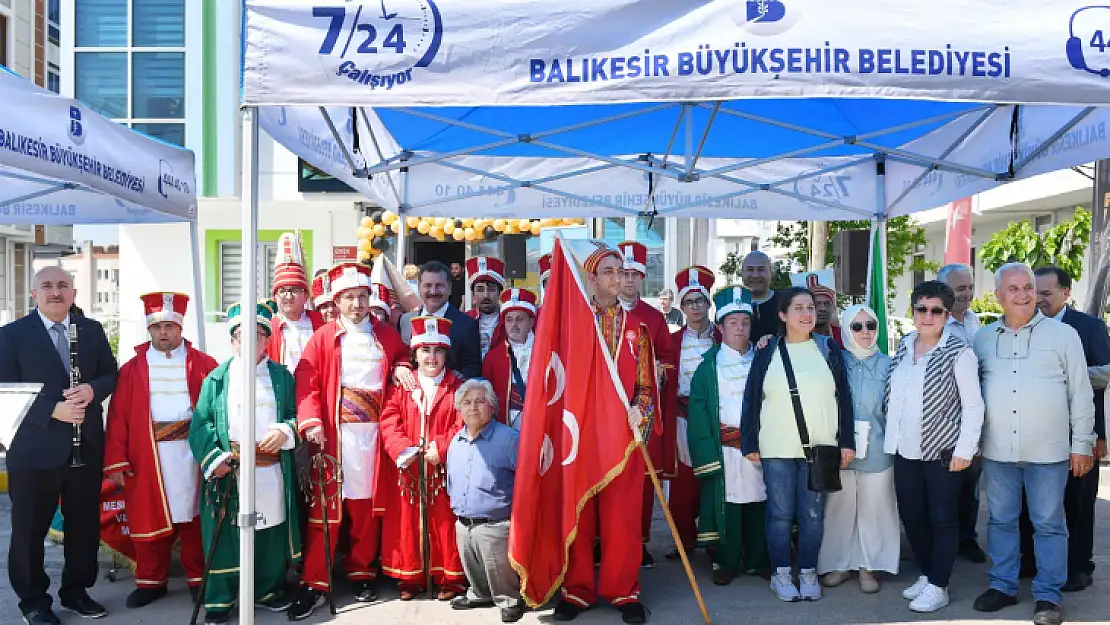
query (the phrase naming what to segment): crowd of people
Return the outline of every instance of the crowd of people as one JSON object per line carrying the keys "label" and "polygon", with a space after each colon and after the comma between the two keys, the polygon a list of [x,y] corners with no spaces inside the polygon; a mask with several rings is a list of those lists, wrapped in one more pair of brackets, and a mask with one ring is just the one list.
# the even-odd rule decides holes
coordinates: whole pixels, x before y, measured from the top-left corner
{"label": "crowd of people", "polygon": [[[541,294],[510,286],[500,259],[474,256],[465,263],[465,276],[436,261],[404,270],[422,303],[411,310],[362,263],[342,263],[309,279],[296,234],[280,240],[272,300],[255,305],[256,328],[243,328],[240,304],[227,311],[234,356],[220,365],[181,337],[189,296],[162,292],[142,296],[150,339],[118,370],[100,324],[70,312],[74,286],[62,268],[45,268],[35,276],[36,313],[0,329],[0,381],[44,383],[7,455],[13,506],[9,575],[27,624],[55,624],[41,546],[59,498],[66,524],[66,566],[58,596],[63,608],[91,618],[107,614],[87,593],[96,577],[98,491],[102,475],[123,487],[136,555],[136,586],[126,606],[141,608],[166,595],[172,546],[180,540],[187,585],[211,624],[227,622],[238,592],[238,442],[254,427],[256,473],[255,604],[300,621],[334,598],[333,569],[342,571],[357,603],[377,600],[381,575],[395,580],[402,602],[427,593],[459,610],[496,607],[503,622],[517,622],[526,610],[508,553],[515,471],[535,334],[551,257],[541,258]],[[837,293],[826,287],[771,289],[772,261],[759,251],[745,257],[740,284],[715,289],[714,272],[698,265],[679,272],[656,309],[640,298],[648,250],[637,242],[600,247],[583,262],[599,334],[613,359],[659,478],[670,481],[668,504],[683,548],[710,551],[713,584],[728,585],[739,576],[759,576],[783,602],[815,601],[856,574],[861,592],[879,593],[884,575],[898,575],[903,529],[920,577],[901,593],[914,612],[936,612],[949,604],[949,581],[957,556],[990,564],[988,589],[974,600],[974,609],[992,613],[1018,602],[1020,576],[1033,576],[1034,623],[1061,623],[1062,593],[1091,585],[1097,460],[1107,455],[1103,391],[1110,377],[1110,336],[1103,321],[1069,307],[1071,277],[1059,268],[1005,264],[993,276],[1003,316],[983,328],[969,306],[975,292],[970,267],[951,264],[912,291],[913,330],[887,355],[878,343],[880,318],[866,305],[851,305],[837,315]],[[647,546],[656,496],[637,453],[583,511],[553,618],[568,622],[602,599],[619,609],[625,623],[646,623],[638,576],[656,563]],[[986,554],[974,532],[983,490],[989,515]],[[71,466],[73,426],[80,426],[84,467]],[[257,333],[257,353],[244,354],[242,332]],[[240,404],[245,383],[255,387],[254,406]],[[242,358],[256,364],[253,380],[244,380]],[[461,286],[469,291],[472,309],[460,311]],[[290,572],[298,576],[297,592],[286,592]],[[105,422],[99,404],[111,395]]]}

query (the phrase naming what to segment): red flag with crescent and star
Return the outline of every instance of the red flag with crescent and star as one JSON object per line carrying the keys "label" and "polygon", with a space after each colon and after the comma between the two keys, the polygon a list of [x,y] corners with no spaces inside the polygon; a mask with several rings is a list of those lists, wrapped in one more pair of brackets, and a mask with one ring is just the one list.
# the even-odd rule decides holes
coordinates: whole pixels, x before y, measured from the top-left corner
{"label": "red flag with crescent and star", "polygon": [[521,595],[532,608],[546,603],[560,587],[568,566],[568,551],[577,533],[580,513],[586,503],[622,472],[637,444],[627,419],[628,403],[614,364],[602,340],[585,288],[583,273],[561,240],[556,238],[550,275],[536,331],[528,376],[519,445],[509,545],[509,561],[521,577]]}

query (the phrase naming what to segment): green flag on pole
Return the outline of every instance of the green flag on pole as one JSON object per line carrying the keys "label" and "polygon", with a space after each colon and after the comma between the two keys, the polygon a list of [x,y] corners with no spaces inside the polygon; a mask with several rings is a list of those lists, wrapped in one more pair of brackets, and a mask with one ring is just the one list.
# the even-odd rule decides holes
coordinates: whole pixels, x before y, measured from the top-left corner
{"label": "green flag on pole", "polygon": [[882,243],[883,239],[881,228],[885,227],[885,220],[872,226],[872,241],[869,283],[868,292],[869,296],[867,304],[876,313],[878,325],[876,340],[881,352],[887,355],[889,346],[886,296],[885,265],[885,256]]}

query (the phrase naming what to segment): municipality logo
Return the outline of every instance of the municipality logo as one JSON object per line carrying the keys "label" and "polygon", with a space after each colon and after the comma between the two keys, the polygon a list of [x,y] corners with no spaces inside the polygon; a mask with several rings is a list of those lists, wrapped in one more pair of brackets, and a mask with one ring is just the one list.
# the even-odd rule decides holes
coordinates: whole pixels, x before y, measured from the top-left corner
{"label": "municipality logo", "polygon": [[788,10],[787,0],[744,0],[742,15],[735,15],[734,20],[740,24],[743,29],[756,36],[771,36],[778,35],[790,29],[799,20],[801,11],[797,4],[792,4]]}
{"label": "municipality logo", "polygon": [[360,4],[348,2],[312,7],[312,16],[322,35],[319,56],[328,72],[374,90],[392,90],[414,80],[413,70],[428,67],[436,57],[442,40],[443,28],[441,14],[434,0],[379,0]]}
{"label": "municipality logo", "polygon": [[85,129],[83,121],[81,109],[75,105],[69,106],[69,121],[68,134],[72,143],[78,146],[84,145],[85,140]]}
{"label": "municipality logo", "polygon": [[781,21],[786,15],[786,8],[781,0],[747,0],[746,5],[748,22],[757,23],[768,23]]}

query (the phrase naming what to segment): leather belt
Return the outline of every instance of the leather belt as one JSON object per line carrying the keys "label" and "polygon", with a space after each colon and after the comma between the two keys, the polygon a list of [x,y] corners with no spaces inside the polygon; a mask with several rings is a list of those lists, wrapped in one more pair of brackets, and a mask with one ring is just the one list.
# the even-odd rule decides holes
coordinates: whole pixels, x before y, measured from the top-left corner
{"label": "leather belt", "polygon": [[466,527],[472,527],[485,524],[498,523],[504,520],[491,519],[487,518],[473,518],[458,516],[456,519]]}
{"label": "leather belt", "polygon": [[156,442],[163,442],[184,441],[188,439],[189,429],[191,424],[191,420],[178,420],[180,421],[162,422],[154,422],[154,435]]}
{"label": "leather belt", "polygon": [[721,425],[720,430],[721,443],[722,447],[726,447],[738,449],[741,447],[740,442],[741,438],[740,429],[736,427]]}

